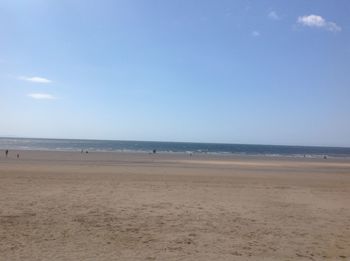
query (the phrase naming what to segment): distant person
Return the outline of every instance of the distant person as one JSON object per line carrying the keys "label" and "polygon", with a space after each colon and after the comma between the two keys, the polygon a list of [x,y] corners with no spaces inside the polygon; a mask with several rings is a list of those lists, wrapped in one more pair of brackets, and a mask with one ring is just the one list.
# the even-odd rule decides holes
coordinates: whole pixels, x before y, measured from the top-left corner
{"label": "distant person", "polygon": [[17,159],[19,159],[19,153],[17,153]]}
{"label": "distant person", "polygon": [[83,149],[82,148],[81,153],[83,153]]}
{"label": "distant person", "polygon": [[324,155],[323,159],[327,159],[327,157],[328,156]]}
{"label": "distant person", "polygon": [[153,154],[156,154],[157,151],[155,150],[157,149],[153,149]]}
{"label": "distant person", "polygon": [[87,155],[89,153],[87,149],[86,152]]}
{"label": "distant person", "polygon": [[5,153],[6,157],[8,157],[9,150],[6,150]]}

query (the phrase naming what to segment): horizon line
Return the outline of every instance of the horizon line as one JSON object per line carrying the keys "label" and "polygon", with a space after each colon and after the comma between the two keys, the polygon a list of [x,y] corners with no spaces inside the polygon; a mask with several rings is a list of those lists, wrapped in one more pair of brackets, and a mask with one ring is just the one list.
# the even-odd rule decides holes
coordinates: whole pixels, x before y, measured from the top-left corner
{"label": "horizon line", "polygon": [[82,139],[78,138],[58,138],[38,137],[34,137],[12,136],[4,136],[0,135],[0,139],[27,139],[60,140],[76,140],[97,141],[112,141],[133,142],[148,142],[169,143],[182,143],[203,144],[208,144],[229,145],[241,145],[262,146],[275,146],[296,147],[311,147],[332,148],[341,148],[350,149],[350,146],[339,146],[317,145],[298,145],[278,144],[269,144],[247,143],[236,143],[226,142],[228,143],[222,142],[201,142],[195,141],[197,142],[189,141],[170,141],[148,140],[136,140],[131,139],[129,140],[107,139],[85,138]]}

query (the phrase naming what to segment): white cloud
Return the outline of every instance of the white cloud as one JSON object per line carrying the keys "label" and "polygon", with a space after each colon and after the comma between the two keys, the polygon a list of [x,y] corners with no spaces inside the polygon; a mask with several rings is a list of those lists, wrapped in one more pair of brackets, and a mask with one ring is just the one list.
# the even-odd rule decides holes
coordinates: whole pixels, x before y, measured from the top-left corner
{"label": "white cloud", "polygon": [[22,80],[35,83],[40,83],[47,84],[52,82],[51,80],[41,77],[25,77],[23,76],[18,78],[21,80]]}
{"label": "white cloud", "polygon": [[274,11],[270,11],[268,14],[268,17],[273,20],[280,20],[280,16]]}
{"label": "white cloud", "polygon": [[321,16],[310,14],[312,15],[302,16],[298,17],[297,22],[299,24],[310,27],[322,28],[329,31],[336,32],[340,31],[342,30],[340,26],[339,26],[334,22],[327,21]]}
{"label": "white cloud", "polygon": [[261,35],[260,32],[256,31],[253,31],[251,35],[254,37],[259,37]]}
{"label": "white cloud", "polygon": [[329,31],[333,31],[335,32],[340,31],[343,29],[334,22],[328,22],[327,24],[327,28]]}
{"label": "white cloud", "polygon": [[52,100],[57,98],[53,96],[53,95],[45,93],[31,93],[29,94],[28,95],[28,96],[34,99],[41,99]]}

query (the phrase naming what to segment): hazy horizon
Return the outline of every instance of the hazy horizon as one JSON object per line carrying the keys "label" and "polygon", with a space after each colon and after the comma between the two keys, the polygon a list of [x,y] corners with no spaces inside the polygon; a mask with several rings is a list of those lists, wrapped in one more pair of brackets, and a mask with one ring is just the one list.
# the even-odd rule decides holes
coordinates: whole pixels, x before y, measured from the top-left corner
{"label": "hazy horizon", "polygon": [[170,140],[135,140],[131,139],[129,140],[107,139],[103,139],[87,138],[83,139],[79,138],[68,138],[46,137],[29,137],[13,136],[7,135],[9,136],[4,136],[0,135],[0,139],[32,139],[53,140],[80,140],[85,141],[83,140],[90,141],[108,141],[135,142],[143,142],[176,143],[188,143],[209,144],[210,144],[242,145],[275,146],[281,146],[302,147],[324,147],[345,148],[350,148],[350,146],[337,146],[317,145],[311,145],[289,144],[265,144],[247,143],[217,142],[194,141]]}
{"label": "hazy horizon", "polygon": [[350,2],[346,0],[334,2],[324,0],[309,2],[302,1],[284,2],[270,0],[253,2],[247,0],[231,1],[182,1],[170,2],[135,0],[76,1],[34,0],[5,0],[0,2],[0,104],[2,115],[0,123],[0,136],[41,138],[118,140],[244,144],[350,147],[350,76],[348,72],[350,67]]}

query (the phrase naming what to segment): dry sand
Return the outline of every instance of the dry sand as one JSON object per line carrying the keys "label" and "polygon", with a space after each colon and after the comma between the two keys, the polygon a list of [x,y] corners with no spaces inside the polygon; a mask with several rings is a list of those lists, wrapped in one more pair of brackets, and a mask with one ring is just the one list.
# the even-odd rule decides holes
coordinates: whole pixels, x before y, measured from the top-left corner
{"label": "dry sand", "polygon": [[11,150],[9,159],[0,154],[0,260],[301,260],[350,260],[350,160],[297,159],[194,155],[191,160],[187,155],[163,155],[104,153],[38,152],[22,151],[18,161]]}

